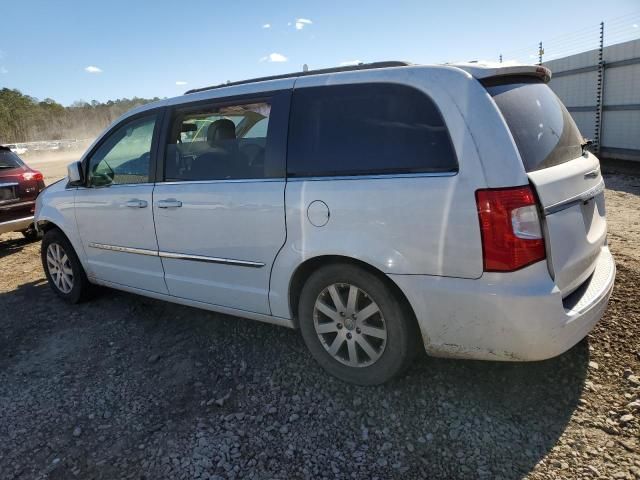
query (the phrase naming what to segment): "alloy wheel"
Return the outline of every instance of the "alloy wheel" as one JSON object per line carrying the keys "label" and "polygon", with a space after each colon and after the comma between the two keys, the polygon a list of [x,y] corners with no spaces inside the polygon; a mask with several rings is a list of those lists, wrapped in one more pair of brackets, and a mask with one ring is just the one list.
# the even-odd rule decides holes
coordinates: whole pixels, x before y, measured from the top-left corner
{"label": "alloy wheel", "polygon": [[371,365],[381,358],[385,348],[387,339],[387,330],[385,320],[380,309],[377,304],[365,291],[354,285],[343,283],[336,283],[325,288],[317,298],[314,306],[313,317],[315,330],[322,345],[333,358],[348,366],[355,367],[365,367]]}
{"label": "alloy wheel", "polygon": [[61,292],[66,294],[70,293],[73,288],[74,279],[72,266],[68,256],[61,245],[57,243],[52,243],[48,246],[46,258],[49,274],[55,285]]}

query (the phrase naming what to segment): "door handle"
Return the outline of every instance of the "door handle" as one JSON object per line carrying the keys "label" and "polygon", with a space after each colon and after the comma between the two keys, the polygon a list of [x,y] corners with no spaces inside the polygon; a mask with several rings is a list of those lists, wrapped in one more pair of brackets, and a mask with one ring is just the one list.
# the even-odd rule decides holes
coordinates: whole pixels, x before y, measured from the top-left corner
{"label": "door handle", "polygon": [[178,200],[172,199],[167,199],[165,200],[161,200],[157,202],[157,207],[165,209],[170,208],[178,208],[182,206],[182,202]]}
{"label": "door handle", "polygon": [[133,200],[130,200],[125,203],[126,207],[133,208],[144,208],[148,205],[147,201],[143,200],[135,199],[131,199]]}

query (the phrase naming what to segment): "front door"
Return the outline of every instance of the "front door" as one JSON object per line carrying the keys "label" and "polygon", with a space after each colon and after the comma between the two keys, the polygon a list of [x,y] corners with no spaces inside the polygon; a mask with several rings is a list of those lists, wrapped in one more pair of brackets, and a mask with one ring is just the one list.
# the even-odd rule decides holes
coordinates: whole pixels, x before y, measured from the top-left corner
{"label": "front door", "polygon": [[75,199],[76,217],[81,238],[88,260],[88,275],[97,279],[121,285],[162,293],[167,293],[161,261],[159,257],[153,217],[152,200],[154,186],[151,179],[154,134],[158,129],[158,113],[153,113],[137,117],[118,126],[106,135],[95,151],[86,160],[87,182],[85,187],[78,189]]}
{"label": "front door", "polygon": [[265,314],[270,314],[268,295],[271,266],[285,240],[284,173],[289,91],[263,97],[236,100],[232,103],[213,101],[209,104],[180,108],[173,111],[166,144],[164,180],[155,186],[153,201],[159,252],[165,271],[165,280],[170,294],[191,300]]}

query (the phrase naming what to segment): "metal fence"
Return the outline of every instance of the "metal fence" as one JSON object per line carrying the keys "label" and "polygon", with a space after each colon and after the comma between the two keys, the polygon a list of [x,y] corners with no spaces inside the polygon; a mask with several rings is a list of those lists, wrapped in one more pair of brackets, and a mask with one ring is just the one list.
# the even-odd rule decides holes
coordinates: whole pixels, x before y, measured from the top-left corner
{"label": "metal fence", "polygon": [[601,157],[640,161],[640,12],[603,22],[525,48],[499,55],[500,62],[511,61],[542,64],[552,70],[551,87],[568,108],[584,136],[593,140],[595,149]]}

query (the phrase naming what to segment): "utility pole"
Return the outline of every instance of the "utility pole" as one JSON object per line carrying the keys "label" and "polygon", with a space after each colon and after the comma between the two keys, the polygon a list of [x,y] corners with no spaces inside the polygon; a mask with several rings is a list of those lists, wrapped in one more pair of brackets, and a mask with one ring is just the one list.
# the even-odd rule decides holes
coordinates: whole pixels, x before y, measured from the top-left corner
{"label": "utility pole", "polygon": [[539,42],[539,48],[538,53],[539,61],[538,65],[542,65],[544,51],[542,42]]}
{"label": "utility pole", "polygon": [[603,57],[604,49],[604,22],[600,22],[600,39],[598,55],[597,85],[596,92],[596,109],[594,141],[595,150],[598,155],[600,154],[603,119],[604,78],[605,70],[605,65]]}

